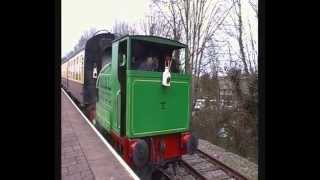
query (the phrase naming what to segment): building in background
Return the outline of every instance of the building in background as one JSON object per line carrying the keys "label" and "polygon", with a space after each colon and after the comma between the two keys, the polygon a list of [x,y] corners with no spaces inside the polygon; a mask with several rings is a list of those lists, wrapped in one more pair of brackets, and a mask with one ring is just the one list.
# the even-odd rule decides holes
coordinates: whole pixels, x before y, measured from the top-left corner
{"label": "building in background", "polygon": [[[229,78],[230,77],[224,76],[226,77],[220,77],[219,80],[219,97],[220,105],[227,107],[231,107],[233,106],[237,103],[234,90],[233,85]],[[249,94],[248,85],[248,78],[245,76],[241,76],[240,79],[240,88],[242,93],[247,95]]]}

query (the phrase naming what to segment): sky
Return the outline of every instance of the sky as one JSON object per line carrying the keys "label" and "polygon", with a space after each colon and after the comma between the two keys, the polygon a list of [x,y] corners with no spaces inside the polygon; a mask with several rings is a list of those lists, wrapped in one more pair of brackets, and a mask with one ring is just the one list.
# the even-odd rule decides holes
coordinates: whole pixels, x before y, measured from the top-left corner
{"label": "sky", "polygon": [[[83,32],[91,28],[95,28],[97,30],[106,29],[110,31],[112,30],[112,25],[117,21],[123,21],[129,24],[136,24],[141,22],[146,15],[151,13],[149,9],[149,5],[151,4],[151,0],[62,0],[61,3],[61,44],[61,57],[65,56],[67,53],[71,51],[80,38]],[[242,11],[245,23],[247,23],[248,18],[250,19],[252,26],[253,31],[253,35],[257,41],[257,22],[254,13],[247,3],[243,3],[243,11]],[[234,42],[231,44],[235,45],[234,49],[238,49],[236,48],[237,43]]]}
{"label": "sky", "polygon": [[80,38],[83,32],[90,29],[90,28],[94,28],[98,30],[103,29],[112,30],[112,26],[115,21],[124,21],[132,24],[140,22],[144,17],[147,14],[150,0],[61,0],[61,53],[62,57],[66,54],[73,49],[74,46]]}

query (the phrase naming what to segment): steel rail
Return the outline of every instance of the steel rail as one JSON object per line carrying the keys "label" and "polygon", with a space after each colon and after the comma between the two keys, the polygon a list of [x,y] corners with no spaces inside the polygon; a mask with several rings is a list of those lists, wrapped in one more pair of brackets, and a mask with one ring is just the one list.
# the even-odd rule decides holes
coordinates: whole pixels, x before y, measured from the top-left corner
{"label": "steel rail", "polygon": [[215,159],[217,158],[212,157],[204,152],[198,149],[196,152],[197,153],[201,156],[208,160],[211,163],[217,166],[228,175],[231,177],[229,178],[235,178],[237,180],[247,180],[249,179],[245,177],[235,170],[226,165],[219,160]]}

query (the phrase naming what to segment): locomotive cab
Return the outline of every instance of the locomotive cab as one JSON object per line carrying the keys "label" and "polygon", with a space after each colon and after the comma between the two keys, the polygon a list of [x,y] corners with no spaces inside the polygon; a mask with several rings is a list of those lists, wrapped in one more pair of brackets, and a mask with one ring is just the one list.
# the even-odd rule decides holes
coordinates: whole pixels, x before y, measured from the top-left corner
{"label": "locomotive cab", "polygon": [[127,135],[131,137],[151,136],[185,131],[189,130],[190,114],[191,76],[185,73],[184,69],[185,55],[187,50],[186,46],[178,42],[158,37],[146,37],[136,36],[131,39],[131,43],[127,69],[127,81],[126,86],[128,105],[128,113],[127,120],[129,124]]}
{"label": "locomotive cab", "polygon": [[184,71],[186,55],[188,52],[187,46],[179,42],[159,37],[149,36],[136,36],[125,36],[119,39],[114,40],[112,44],[112,62],[106,65],[102,68],[97,80],[97,112],[96,120],[98,124],[108,131],[125,160],[131,165],[138,167],[144,167],[147,163],[155,164],[172,160],[179,158],[184,154],[194,152],[197,145],[197,141],[189,131],[189,127],[191,114],[191,76]]}

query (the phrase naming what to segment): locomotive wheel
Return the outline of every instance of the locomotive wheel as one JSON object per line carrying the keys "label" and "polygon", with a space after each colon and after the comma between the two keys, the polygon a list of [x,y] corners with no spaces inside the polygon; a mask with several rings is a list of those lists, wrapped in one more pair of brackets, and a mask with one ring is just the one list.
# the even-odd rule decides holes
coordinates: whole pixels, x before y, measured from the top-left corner
{"label": "locomotive wheel", "polygon": [[136,169],[135,171],[137,175],[138,175],[141,180],[154,180],[153,174],[154,172],[154,170],[152,166],[148,165],[141,169]]}
{"label": "locomotive wheel", "polygon": [[187,151],[191,154],[192,154],[197,150],[198,144],[198,138],[196,137],[192,134],[190,139],[188,143],[187,144]]}
{"label": "locomotive wheel", "polygon": [[95,113],[96,108],[95,110],[95,105],[89,105],[88,107],[87,105],[86,111],[86,115],[90,121],[92,123],[95,118],[96,114]]}
{"label": "locomotive wheel", "polygon": [[148,161],[149,157],[149,150],[148,145],[145,140],[139,139],[138,139],[134,149],[133,152],[133,161],[135,165],[139,168],[139,167],[143,167]]}
{"label": "locomotive wheel", "polygon": [[102,134],[102,128],[100,124],[98,123],[100,122],[96,122],[94,126],[95,126],[98,131]]}

